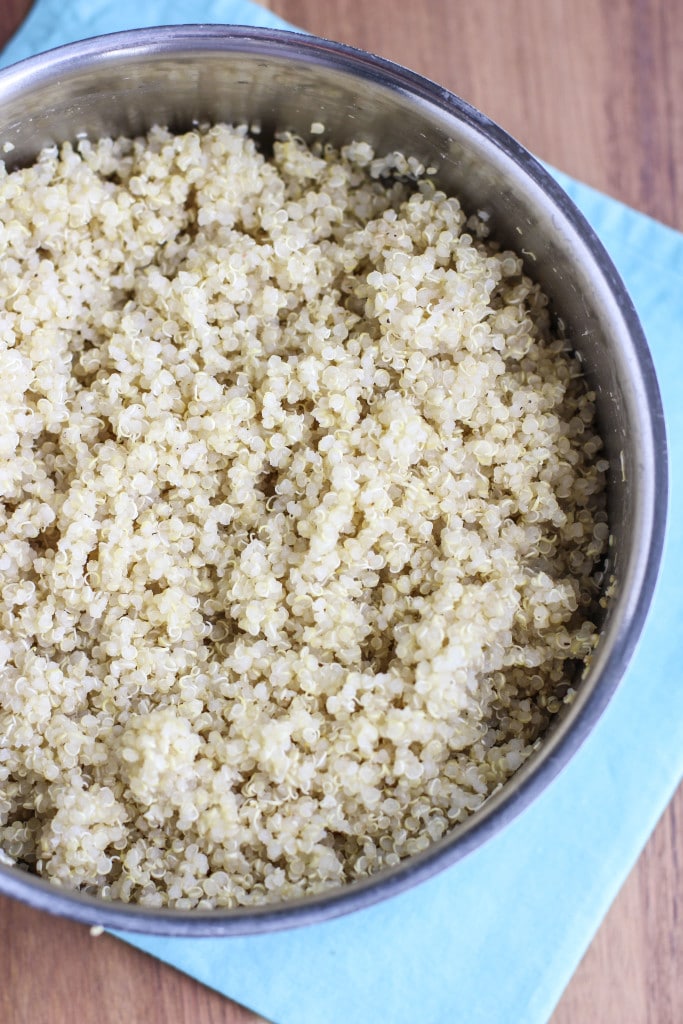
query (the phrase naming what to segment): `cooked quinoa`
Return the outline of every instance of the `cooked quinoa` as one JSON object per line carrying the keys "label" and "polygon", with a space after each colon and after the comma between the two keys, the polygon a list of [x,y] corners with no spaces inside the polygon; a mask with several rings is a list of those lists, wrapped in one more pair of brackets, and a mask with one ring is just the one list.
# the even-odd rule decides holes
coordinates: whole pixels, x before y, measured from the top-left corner
{"label": "cooked quinoa", "polygon": [[544,294],[524,273],[520,257],[487,241],[485,218],[468,216],[402,155],[378,159],[364,142],[341,149],[283,136],[266,159],[246,130],[219,125],[178,135],[154,128],[146,138],[88,141],[43,151],[34,166],[0,175],[2,273],[0,283],[0,845],[13,860],[61,885],[149,906],[222,907],[286,899],[345,883],[423,850],[478,808],[526,759],[575,686],[596,642],[600,571],[607,540],[604,460],[594,422],[594,402],[569,343],[554,330]]}

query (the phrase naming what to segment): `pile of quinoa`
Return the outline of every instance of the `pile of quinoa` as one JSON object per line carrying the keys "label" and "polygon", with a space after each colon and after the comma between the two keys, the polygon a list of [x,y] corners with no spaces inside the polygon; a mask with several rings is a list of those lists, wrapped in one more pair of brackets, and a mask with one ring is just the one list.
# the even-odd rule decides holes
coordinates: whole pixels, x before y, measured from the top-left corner
{"label": "pile of quinoa", "polygon": [[364,142],[340,150],[284,135],[266,159],[246,129],[218,125],[175,136],[157,127],[146,138],[88,141],[43,151],[33,166],[0,175],[0,846],[7,857],[61,885],[149,906],[222,907],[286,899],[352,881],[426,848],[477,809],[526,759],[573,690],[596,641],[601,564],[606,550],[605,462],[594,422],[594,401],[567,340],[554,331],[544,294],[524,273],[520,257],[488,241],[485,215],[467,218],[458,201],[437,190],[417,163],[396,153],[379,160]]}

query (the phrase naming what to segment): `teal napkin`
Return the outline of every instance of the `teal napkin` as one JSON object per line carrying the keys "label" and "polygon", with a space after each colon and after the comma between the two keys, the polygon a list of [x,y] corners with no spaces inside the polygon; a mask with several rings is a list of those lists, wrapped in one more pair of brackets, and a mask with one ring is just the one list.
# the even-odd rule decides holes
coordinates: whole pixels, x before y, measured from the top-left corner
{"label": "teal napkin", "polygon": [[[683,409],[679,393],[683,377],[683,236],[558,172],[553,172],[587,217],[610,252],[631,293],[649,340],[663,392],[671,452],[671,515],[663,571],[645,633],[626,678],[595,730],[566,770],[532,806],[505,831],[467,859],[420,886],[372,908],[321,925],[257,937],[190,940],[119,936],[280,1024],[346,1024],[350,1021],[386,1021],[396,1024],[463,1022],[470,1024],[541,1024],[547,1020],[608,908],[683,775],[683,691],[677,638],[683,618],[683,594],[679,581],[683,556]],[[102,32],[162,24],[205,21],[286,27],[280,19],[253,4],[236,0],[76,0],[38,0],[27,21],[2,54],[1,63],[9,63],[52,46]]]}

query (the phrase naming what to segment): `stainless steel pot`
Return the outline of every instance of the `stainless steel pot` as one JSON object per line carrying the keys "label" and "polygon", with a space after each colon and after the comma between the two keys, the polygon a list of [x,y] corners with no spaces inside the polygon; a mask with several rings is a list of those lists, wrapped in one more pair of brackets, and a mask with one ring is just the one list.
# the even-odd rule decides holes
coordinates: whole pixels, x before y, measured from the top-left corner
{"label": "stainless steel pot", "polygon": [[0,891],[38,907],[87,922],[126,930],[196,936],[259,932],[314,922],[362,907],[416,883],[465,856],[506,825],[541,792],[571,758],[604,709],[624,673],[641,630],[653,590],[662,549],[667,492],[666,444],[662,408],[651,359],[635,311],[609,257],[578,210],[540,165],[498,126],[446,90],[383,59],[309,36],[242,28],[191,26],[134,31],[85,41],[27,60],[0,73],[0,144],[13,143],[8,165],[30,162],[42,147],[86,133],[91,136],[139,133],[156,123],[183,130],[198,121],[260,122],[265,143],[275,130],[287,128],[307,137],[312,121],[323,122],[333,143],[365,138],[380,152],[399,149],[437,168],[437,181],[474,210],[484,207],[490,212],[493,236],[528,255],[530,273],[543,285],[581,355],[597,399],[599,422],[612,468],[609,485],[615,591],[602,628],[601,640],[577,698],[536,753],[482,809],[425,852],[375,876],[320,896],[259,908],[212,911],[151,910],[68,892],[15,867],[0,865]]}

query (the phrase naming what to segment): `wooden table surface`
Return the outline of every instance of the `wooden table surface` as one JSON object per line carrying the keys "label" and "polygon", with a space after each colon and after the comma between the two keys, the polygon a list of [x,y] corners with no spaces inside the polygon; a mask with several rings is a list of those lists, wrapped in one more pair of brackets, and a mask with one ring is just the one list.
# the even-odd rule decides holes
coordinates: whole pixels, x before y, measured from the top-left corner
{"label": "wooden table surface", "polygon": [[[674,227],[683,229],[683,0],[372,0],[271,0],[265,5],[301,28],[382,54],[437,80],[486,112],[541,158]],[[0,899],[0,1021],[4,1024],[139,1024],[255,1024],[258,1018],[213,992],[106,935],[96,939],[84,928]],[[680,788],[593,942],[552,1018],[552,1024],[675,1024],[683,1020],[683,792]],[[0,45],[6,41],[30,8],[31,0],[0,0]],[[454,1024],[445,1005],[443,1023]]]}

